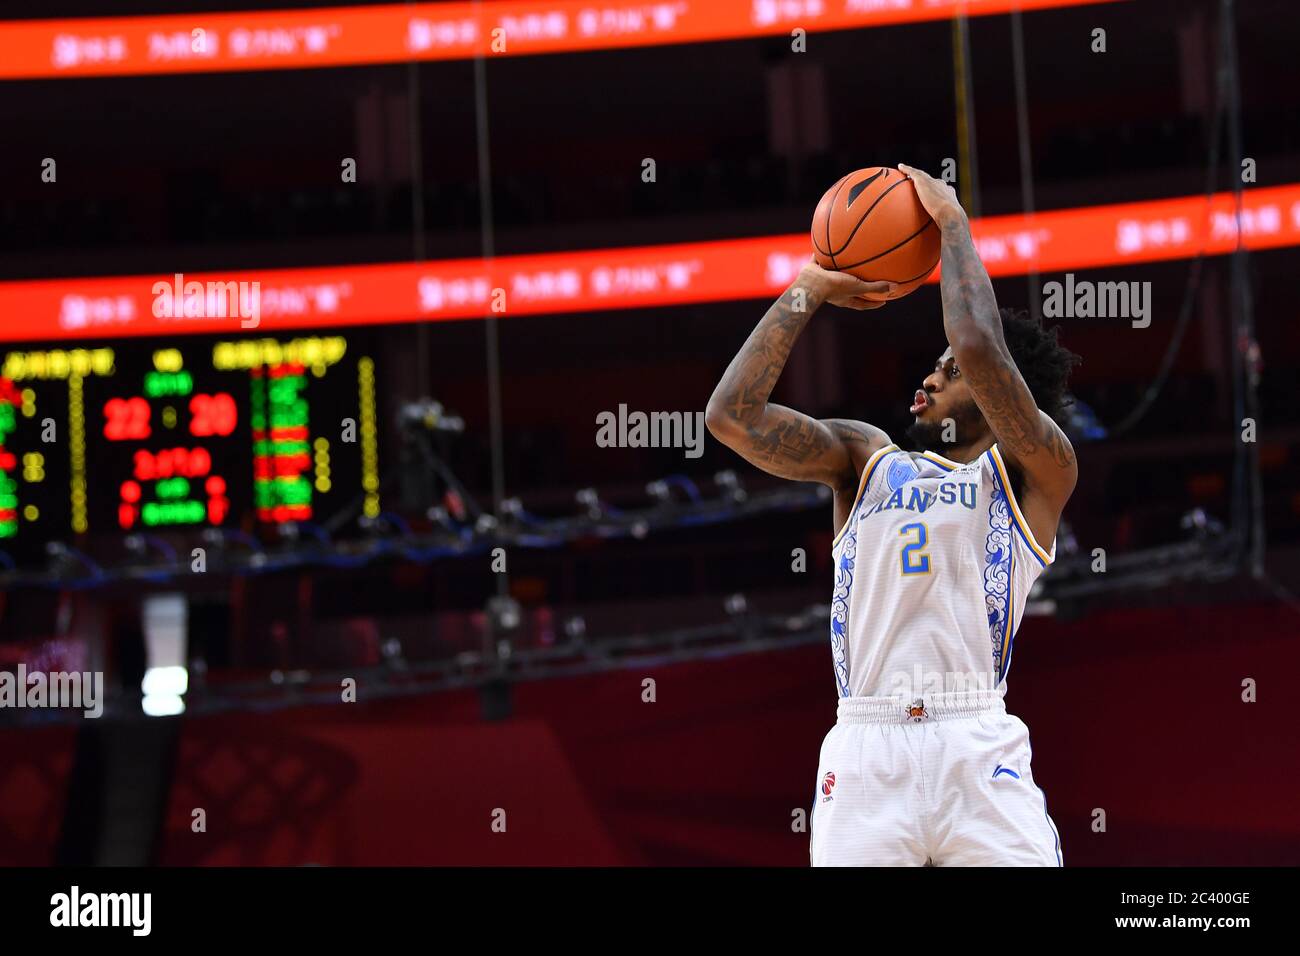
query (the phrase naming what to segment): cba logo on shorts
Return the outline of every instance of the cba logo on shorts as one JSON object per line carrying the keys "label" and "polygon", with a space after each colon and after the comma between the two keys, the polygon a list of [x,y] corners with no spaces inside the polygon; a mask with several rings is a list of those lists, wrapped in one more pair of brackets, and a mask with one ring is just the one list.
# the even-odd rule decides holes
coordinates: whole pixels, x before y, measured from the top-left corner
{"label": "cba logo on shorts", "polygon": [[821,792],[823,796],[823,802],[828,802],[833,799],[832,792],[836,783],[836,778],[833,772],[828,771],[825,775],[821,784]]}

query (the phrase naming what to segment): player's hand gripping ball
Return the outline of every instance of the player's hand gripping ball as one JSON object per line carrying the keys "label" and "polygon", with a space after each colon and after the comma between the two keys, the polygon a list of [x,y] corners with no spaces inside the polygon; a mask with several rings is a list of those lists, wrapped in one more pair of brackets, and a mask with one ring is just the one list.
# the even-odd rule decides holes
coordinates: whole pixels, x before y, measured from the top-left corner
{"label": "player's hand gripping ball", "polygon": [[811,234],[815,260],[823,269],[841,271],[867,281],[888,281],[896,285],[880,298],[898,299],[920,286],[940,262],[941,234],[908,175],[898,169],[871,167],[851,172],[832,186],[819,201],[812,221]]}
{"label": "player's hand gripping ball", "polygon": [[816,257],[812,257],[803,267],[796,282],[796,287],[818,296],[823,300],[840,307],[857,310],[873,310],[884,306],[894,288],[889,282],[868,282],[843,272],[824,269],[816,262]]}

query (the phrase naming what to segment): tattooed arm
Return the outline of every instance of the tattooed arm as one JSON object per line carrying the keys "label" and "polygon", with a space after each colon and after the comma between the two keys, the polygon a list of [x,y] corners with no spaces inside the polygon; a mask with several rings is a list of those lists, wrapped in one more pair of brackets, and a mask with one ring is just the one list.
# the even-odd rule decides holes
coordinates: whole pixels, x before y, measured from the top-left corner
{"label": "tattooed arm", "polygon": [[1025,488],[1021,503],[1034,535],[1042,543],[1054,539],[1059,516],[1077,481],[1077,464],[1071,444],[1057,424],[1039,408],[1007,348],[992,284],[974,246],[966,216],[950,186],[910,166],[898,167],[913,180],[920,200],[941,230],[941,292],[945,332],[957,363],[1006,461],[1020,474]]}
{"label": "tattooed arm", "polygon": [[810,262],[761,320],[728,367],[709,400],[705,419],[712,435],[765,472],[793,480],[822,482],[839,491],[855,491],[861,465],[876,449],[890,443],[886,433],[865,423],[842,420],[818,420],[768,400],[797,338],[815,310],[825,302],[856,309],[874,309],[885,303],[864,296],[886,294],[893,284],[865,282],[843,273],[826,271]]}

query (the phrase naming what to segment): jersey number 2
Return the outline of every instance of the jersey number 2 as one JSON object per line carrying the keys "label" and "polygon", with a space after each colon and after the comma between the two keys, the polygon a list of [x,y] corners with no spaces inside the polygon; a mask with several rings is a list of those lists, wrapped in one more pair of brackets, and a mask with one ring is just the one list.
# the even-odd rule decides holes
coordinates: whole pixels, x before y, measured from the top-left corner
{"label": "jersey number 2", "polygon": [[923,550],[928,542],[928,530],[925,524],[917,522],[903,526],[900,530],[900,536],[914,536],[916,540],[904,545],[901,552],[901,567],[903,575],[918,574],[926,574],[930,572],[930,556]]}

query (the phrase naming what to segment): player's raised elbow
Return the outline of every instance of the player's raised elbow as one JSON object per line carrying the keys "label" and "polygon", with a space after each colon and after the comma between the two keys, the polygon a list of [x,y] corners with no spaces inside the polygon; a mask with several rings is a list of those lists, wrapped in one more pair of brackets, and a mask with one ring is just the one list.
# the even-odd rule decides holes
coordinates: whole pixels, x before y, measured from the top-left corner
{"label": "player's raised elbow", "polygon": [[724,444],[729,444],[731,439],[740,429],[740,423],[728,408],[719,395],[715,392],[708,402],[705,412],[705,423],[708,430],[713,437]]}

